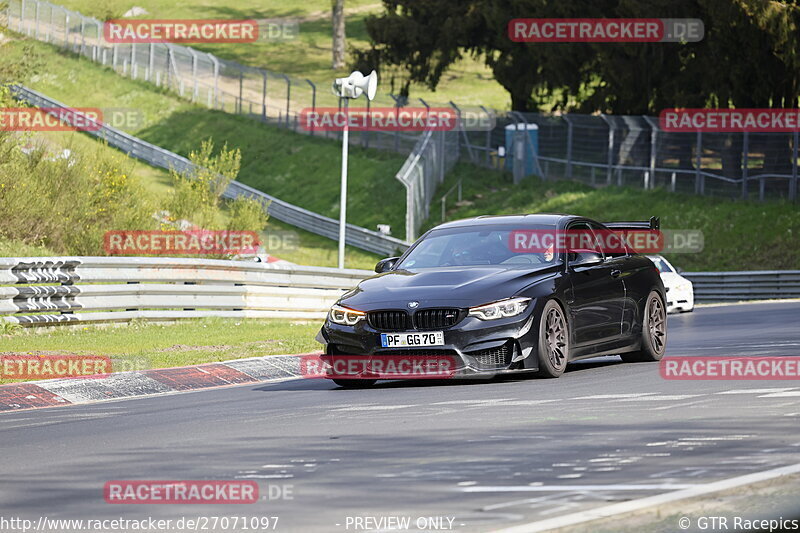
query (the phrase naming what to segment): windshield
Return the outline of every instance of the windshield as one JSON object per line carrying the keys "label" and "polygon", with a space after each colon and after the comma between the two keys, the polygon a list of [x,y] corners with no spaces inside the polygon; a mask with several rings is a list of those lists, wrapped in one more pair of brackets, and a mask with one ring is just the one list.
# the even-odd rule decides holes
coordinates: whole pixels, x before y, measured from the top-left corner
{"label": "windshield", "polygon": [[556,230],[554,225],[539,224],[523,226],[473,226],[435,230],[430,233],[410,251],[397,268],[406,269],[439,268],[457,266],[498,265],[525,267],[551,264],[559,259],[551,248],[539,252],[515,252],[509,242],[513,232],[524,230]]}
{"label": "windshield", "polygon": [[660,273],[671,273],[675,271],[673,269],[666,260],[660,257],[652,257],[651,259]]}

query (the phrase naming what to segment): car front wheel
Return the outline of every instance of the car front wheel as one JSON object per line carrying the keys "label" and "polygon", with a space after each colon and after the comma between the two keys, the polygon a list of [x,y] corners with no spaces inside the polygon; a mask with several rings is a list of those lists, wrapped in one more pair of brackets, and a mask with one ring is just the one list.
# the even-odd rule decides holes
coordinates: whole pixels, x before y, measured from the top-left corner
{"label": "car front wheel", "polygon": [[561,307],[556,301],[550,300],[544,307],[540,321],[538,350],[539,366],[538,377],[557,378],[564,372],[568,361],[569,347],[569,334],[568,323]]}

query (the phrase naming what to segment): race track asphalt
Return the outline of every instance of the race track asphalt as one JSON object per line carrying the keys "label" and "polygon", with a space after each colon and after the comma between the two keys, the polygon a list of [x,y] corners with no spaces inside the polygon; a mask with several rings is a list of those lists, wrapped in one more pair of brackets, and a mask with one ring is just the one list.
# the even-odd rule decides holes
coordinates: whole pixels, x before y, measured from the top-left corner
{"label": "race track asphalt", "polygon": [[[661,379],[657,363],[624,364],[616,357],[574,363],[560,379],[499,379],[471,382],[386,382],[367,390],[344,390],[323,379],[237,386],[182,394],[0,414],[0,449],[2,460],[0,517],[96,519],[159,517],[175,521],[182,517],[279,516],[277,531],[363,531],[380,529],[377,522],[355,524],[354,517],[409,517],[414,532],[418,517],[440,517],[456,531],[489,531],[800,462],[800,381],[678,381]],[[699,307],[694,313],[669,316],[668,355],[800,356],[800,302]],[[104,502],[103,487],[108,480],[256,480],[263,500],[251,505],[119,505]],[[279,491],[291,491],[291,498],[269,499]]]}

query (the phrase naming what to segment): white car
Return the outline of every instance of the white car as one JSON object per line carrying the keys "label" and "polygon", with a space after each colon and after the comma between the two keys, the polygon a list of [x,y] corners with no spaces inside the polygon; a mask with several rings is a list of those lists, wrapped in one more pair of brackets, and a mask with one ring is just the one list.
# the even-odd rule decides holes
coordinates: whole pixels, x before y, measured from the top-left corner
{"label": "white car", "polygon": [[694,299],[693,286],[692,282],[679,274],[677,269],[671,265],[663,256],[657,255],[655,256],[648,256],[653,262],[659,271],[666,291],[668,313],[680,311],[681,312],[691,312],[694,307]]}

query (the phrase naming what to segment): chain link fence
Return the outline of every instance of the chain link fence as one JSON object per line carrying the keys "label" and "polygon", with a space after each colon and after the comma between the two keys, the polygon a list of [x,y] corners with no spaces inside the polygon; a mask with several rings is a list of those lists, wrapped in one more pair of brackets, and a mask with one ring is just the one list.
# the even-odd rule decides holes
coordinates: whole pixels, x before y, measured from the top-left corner
{"label": "chain link fence", "polygon": [[[471,151],[477,154],[472,160],[486,166],[514,171],[516,183],[520,168],[524,175],[534,174],[544,179],[572,179],[596,186],[629,186],[646,189],[662,188],[675,192],[733,198],[798,200],[798,133],[713,133],[703,132],[681,133],[662,131],[656,117],[564,114],[560,115],[511,112],[497,117],[497,127],[482,140],[477,131],[470,134]],[[509,136],[510,130],[516,138],[520,130],[530,132],[525,141],[528,149],[520,150]]]}

